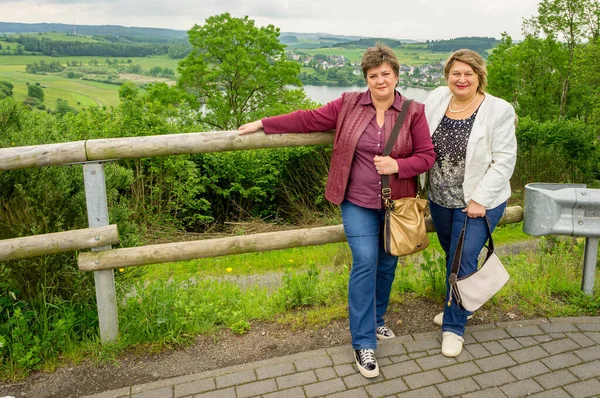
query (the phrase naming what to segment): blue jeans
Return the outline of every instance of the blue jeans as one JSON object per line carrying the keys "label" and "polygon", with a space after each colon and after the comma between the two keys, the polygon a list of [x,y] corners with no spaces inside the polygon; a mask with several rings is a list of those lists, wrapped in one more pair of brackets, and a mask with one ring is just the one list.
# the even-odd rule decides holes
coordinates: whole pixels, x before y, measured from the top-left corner
{"label": "blue jeans", "polygon": [[349,322],[353,349],[377,349],[376,327],[383,326],[384,322],[383,318],[388,306],[391,288],[394,279],[398,257],[389,255],[385,252],[383,244],[383,228],[385,211],[381,209],[368,209],[345,200],[340,204],[345,234],[353,257],[348,290]]}
{"label": "blue jeans", "polygon": [[[460,309],[453,299],[451,305],[447,306],[449,289],[448,278],[451,272],[452,264],[459,237],[467,214],[462,212],[462,208],[447,208],[436,204],[430,200],[429,203],[432,220],[436,230],[438,238],[446,256],[446,294],[442,330],[452,332],[460,336],[464,335],[467,316],[473,314],[469,311]],[[484,218],[468,218],[459,273],[458,278],[476,271],[478,267],[478,257],[488,238],[487,227]],[[489,219],[492,232],[502,216],[506,206],[506,202],[494,208],[486,210],[486,214]]]}

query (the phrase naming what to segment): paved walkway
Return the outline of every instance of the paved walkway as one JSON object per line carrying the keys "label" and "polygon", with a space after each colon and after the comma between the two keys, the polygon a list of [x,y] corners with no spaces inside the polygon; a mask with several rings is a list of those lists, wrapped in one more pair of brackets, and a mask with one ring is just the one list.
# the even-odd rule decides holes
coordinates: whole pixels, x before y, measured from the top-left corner
{"label": "paved walkway", "polygon": [[441,333],[437,332],[397,337],[383,342],[376,352],[381,373],[376,379],[366,379],[358,373],[355,367],[350,346],[335,347],[307,352],[129,387],[93,395],[85,398],[178,398],[182,397],[205,398],[238,398],[253,397],[278,398],[338,397],[342,398],[383,397],[416,397],[420,398],[449,397],[563,397],[567,398],[600,397],[600,317],[583,317],[579,318],[555,318],[501,323],[468,327],[463,352],[456,358],[447,358],[440,355]]}

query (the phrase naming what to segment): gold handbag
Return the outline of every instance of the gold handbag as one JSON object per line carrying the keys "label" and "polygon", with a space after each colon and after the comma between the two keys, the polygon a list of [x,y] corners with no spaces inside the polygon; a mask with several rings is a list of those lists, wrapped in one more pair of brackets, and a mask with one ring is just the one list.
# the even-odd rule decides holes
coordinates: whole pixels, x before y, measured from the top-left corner
{"label": "gold handbag", "polygon": [[[395,200],[391,200],[391,190],[389,187],[389,176],[382,174],[382,197],[384,201],[385,211],[384,234],[384,246],[386,253],[396,256],[403,256],[418,252],[424,249],[429,245],[429,241],[426,230],[424,211],[427,205],[427,200],[423,199],[407,197]],[[383,156],[389,156],[392,148],[398,136],[401,127],[405,119],[411,100],[406,100],[399,114],[390,137],[384,149]]]}
{"label": "gold handbag", "polygon": [[396,200],[386,200],[386,206],[384,230],[384,245],[386,253],[396,256],[403,256],[415,253],[424,249],[429,245],[429,241],[426,230],[424,211],[427,205],[427,200],[416,198],[403,198]]}

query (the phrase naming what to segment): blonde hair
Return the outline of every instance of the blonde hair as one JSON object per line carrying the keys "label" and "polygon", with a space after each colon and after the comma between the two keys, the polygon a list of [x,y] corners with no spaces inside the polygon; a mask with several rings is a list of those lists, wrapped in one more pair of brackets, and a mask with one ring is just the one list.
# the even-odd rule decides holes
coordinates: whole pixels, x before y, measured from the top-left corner
{"label": "blonde hair", "polygon": [[376,45],[367,49],[362,56],[361,66],[364,78],[366,79],[368,70],[374,67],[377,67],[386,62],[391,66],[396,76],[399,76],[399,62],[395,54],[391,48],[384,44],[380,43],[376,43]]}
{"label": "blonde hair", "polygon": [[487,70],[484,59],[475,51],[467,49],[460,49],[451,54],[447,59],[444,66],[444,76],[447,81],[451,69],[455,62],[458,61],[468,64],[478,76],[479,83],[478,90],[480,92],[484,92],[487,86]]}

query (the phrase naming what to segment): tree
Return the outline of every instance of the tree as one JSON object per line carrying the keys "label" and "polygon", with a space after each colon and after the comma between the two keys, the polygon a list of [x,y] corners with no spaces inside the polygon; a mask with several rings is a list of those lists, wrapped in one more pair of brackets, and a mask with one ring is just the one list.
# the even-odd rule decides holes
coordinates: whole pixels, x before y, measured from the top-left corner
{"label": "tree", "polygon": [[12,97],[13,93],[13,89],[14,87],[12,83],[5,81],[0,81],[0,100],[5,98]]}
{"label": "tree", "polygon": [[266,116],[285,112],[309,104],[301,90],[297,90],[290,103],[287,85],[300,85],[298,77],[300,66],[296,63],[287,60],[284,53],[285,47],[279,43],[279,29],[271,25],[259,29],[249,17],[239,18],[233,17],[228,13],[207,18],[204,25],[196,25],[188,32],[189,40],[193,48],[186,58],[179,63],[180,86],[193,92],[205,105],[205,111],[199,116],[201,121],[215,128],[226,130],[234,129],[245,122]]}
{"label": "tree", "polygon": [[40,86],[36,85],[29,85],[28,88],[28,97],[36,98],[40,100],[40,102],[44,102],[44,92],[42,88]]}

